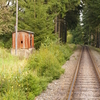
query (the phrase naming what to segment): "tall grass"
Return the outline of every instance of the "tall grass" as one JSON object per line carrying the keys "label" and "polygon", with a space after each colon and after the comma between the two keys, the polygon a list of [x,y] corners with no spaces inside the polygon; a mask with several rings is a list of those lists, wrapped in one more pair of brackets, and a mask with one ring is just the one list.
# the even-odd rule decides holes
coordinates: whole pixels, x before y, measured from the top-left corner
{"label": "tall grass", "polygon": [[[17,77],[19,72],[23,71],[25,64],[26,66],[27,61],[25,59],[21,60],[18,59],[20,58],[11,55],[9,51],[7,49],[1,48],[0,49],[0,100],[22,100],[23,97],[24,99],[25,100],[26,96],[25,97],[25,92],[20,90],[20,88],[18,89],[19,84],[18,84],[17,80],[18,81]],[[21,96],[20,97],[20,93],[24,94],[24,97],[23,95]],[[19,98],[21,99],[18,99]]]}
{"label": "tall grass", "polygon": [[47,44],[43,43],[39,50],[35,51],[30,57],[28,60],[28,61],[25,59],[21,60],[17,57],[13,56],[5,49],[0,49],[0,86],[0,99],[3,100],[34,100],[35,96],[39,95],[43,90],[45,90],[49,82],[50,82],[55,79],[57,79],[61,76],[60,75],[64,73],[64,69],[61,68],[61,67],[65,62],[65,61],[69,59],[70,55],[72,54],[74,49],[75,49],[75,45],[71,45],[69,46],[68,44],[64,45],[60,44],[56,42],[50,42]]}
{"label": "tall grass", "polygon": [[13,74],[17,72],[18,71],[22,70],[24,67],[26,63],[26,62],[25,58],[24,60],[19,60],[19,58],[11,55],[7,49],[1,49],[0,47],[0,71],[3,75],[3,72],[6,77],[11,77],[12,75]]}

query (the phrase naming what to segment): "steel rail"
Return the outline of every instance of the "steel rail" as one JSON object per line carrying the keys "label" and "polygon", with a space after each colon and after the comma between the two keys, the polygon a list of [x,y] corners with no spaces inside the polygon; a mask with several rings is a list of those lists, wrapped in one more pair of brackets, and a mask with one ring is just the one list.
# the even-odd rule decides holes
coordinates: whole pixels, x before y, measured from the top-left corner
{"label": "steel rail", "polygon": [[[70,88],[69,92],[70,90],[69,95],[67,99],[67,100],[71,100],[72,99],[72,95],[75,84],[75,83],[77,76],[78,72],[81,59],[83,50],[83,48],[82,48],[78,62],[74,75]],[[94,66],[94,68],[98,77],[98,78],[100,82],[100,74],[98,68],[98,67],[94,58],[90,49],[88,49],[90,48],[86,46],[86,48],[88,52],[92,62]]]}
{"label": "steel rail", "polygon": [[96,72],[99,80],[100,82],[100,75],[99,71],[98,66],[92,54],[91,50],[87,47],[88,49],[88,51],[92,61]]}
{"label": "steel rail", "polygon": [[74,75],[70,88],[70,90],[69,95],[67,100],[71,100],[72,97],[72,93],[75,83],[78,72],[79,68],[82,55],[83,51],[83,46],[78,60],[78,61],[76,69]]}

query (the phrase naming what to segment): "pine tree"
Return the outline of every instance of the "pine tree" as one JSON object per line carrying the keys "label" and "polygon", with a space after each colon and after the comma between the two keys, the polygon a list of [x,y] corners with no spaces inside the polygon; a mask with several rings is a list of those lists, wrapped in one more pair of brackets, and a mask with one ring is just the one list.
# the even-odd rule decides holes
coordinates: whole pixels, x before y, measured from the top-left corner
{"label": "pine tree", "polygon": [[92,44],[98,47],[99,47],[100,43],[99,42],[99,36],[100,28],[99,30],[100,23],[99,25],[100,21],[100,10],[99,5],[100,7],[100,1],[98,0],[95,1],[91,0],[87,0],[89,1],[85,1],[85,3],[83,17],[84,21],[83,19],[84,27],[84,31],[86,38],[87,36],[87,42],[89,40],[91,43],[90,39],[91,41],[91,35],[93,37],[92,41],[94,42],[90,44]]}
{"label": "pine tree", "polygon": [[35,47],[38,48],[41,44],[42,43],[44,42],[47,37],[48,37],[52,38],[52,34],[54,30],[54,24],[53,20],[54,18],[54,14],[49,14],[48,12],[49,4],[44,4],[44,2],[39,0],[37,1],[23,0],[25,1],[21,0],[19,2],[20,11],[19,12],[19,29],[25,30],[29,30],[34,32],[35,38]]}
{"label": "pine tree", "polygon": [[6,2],[6,0],[1,0],[0,3],[0,33],[4,33],[2,34],[7,33],[13,32],[12,31],[14,28],[13,22],[12,24],[14,18],[13,17],[12,12],[9,6],[9,3]]}
{"label": "pine tree", "polygon": [[[76,8],[76,6],[78,6],[80,2],[79,1],[81,0],[74,1],[62,0],[64,1],[60,0],[59,1],[57,0],[19,0],[19,31],[20,29],[23,30],[29,30],[34,32],[35,34],[35,45],[37,49],[41,44],[42,41],[42,43],[44,42],[46,37],[51,37],[52,39],[52,33],[54,33],[54,26],[58,33],[59,30],[59,36],[62,36],[62,41],[66,42],[66,30],[67,28],[66,27],[70,24],[66,24],[66,19],[66,15],[69,10],[72,11],[70,10],[75,10]],[[73,19],[69,19],[67,18],[68,20],[72,20]],[[55,18],[57,19],[55,22]]]}

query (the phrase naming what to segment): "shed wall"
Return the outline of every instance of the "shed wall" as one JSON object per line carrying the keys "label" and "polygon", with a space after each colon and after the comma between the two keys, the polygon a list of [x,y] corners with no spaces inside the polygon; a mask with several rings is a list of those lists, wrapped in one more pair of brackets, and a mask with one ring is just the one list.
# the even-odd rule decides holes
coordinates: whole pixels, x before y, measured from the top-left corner
{"label": "shed wall", "polygon": [[[34,48],[34,35],[32,34],[30,34],[26,32],[18,32],[17,39],[17,48],[20,49],[25,49]],[[12,48],[16,49],[15,48],[15,33],[13,33],[12,36]],[[30,38],[31,38],[31,39],[30,40]]]}

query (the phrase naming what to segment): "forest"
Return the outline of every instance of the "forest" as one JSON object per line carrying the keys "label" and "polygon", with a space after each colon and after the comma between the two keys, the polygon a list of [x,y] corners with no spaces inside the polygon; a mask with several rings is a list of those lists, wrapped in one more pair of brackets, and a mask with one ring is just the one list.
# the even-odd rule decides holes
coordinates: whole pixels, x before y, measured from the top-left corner
{"label": "forest", "polygon": [[[0,0],[0,80],[0,96],[1,100],[34,100],[36,96],[38,96],[41,92],[45,90],[48,84],[48,83],[53,82],[51,81],[57,79],[61,76],[60,75],[64,73],[64,69],[60,68],[70,57],[73,52],[77,47],[77,45],[89,45],[100,48],[100,30],[99,26],[100,16],[100,0],[95,0],[97,1],[91,0]],[[10,51],[12,47],[12,33],[15,32],[16,18],[16,1],[18,1],[18,31],[21,30],[25,30],[34,32],[34,38],[35,50],[31,56],[27,59],[14,56],[10,55]]]}

